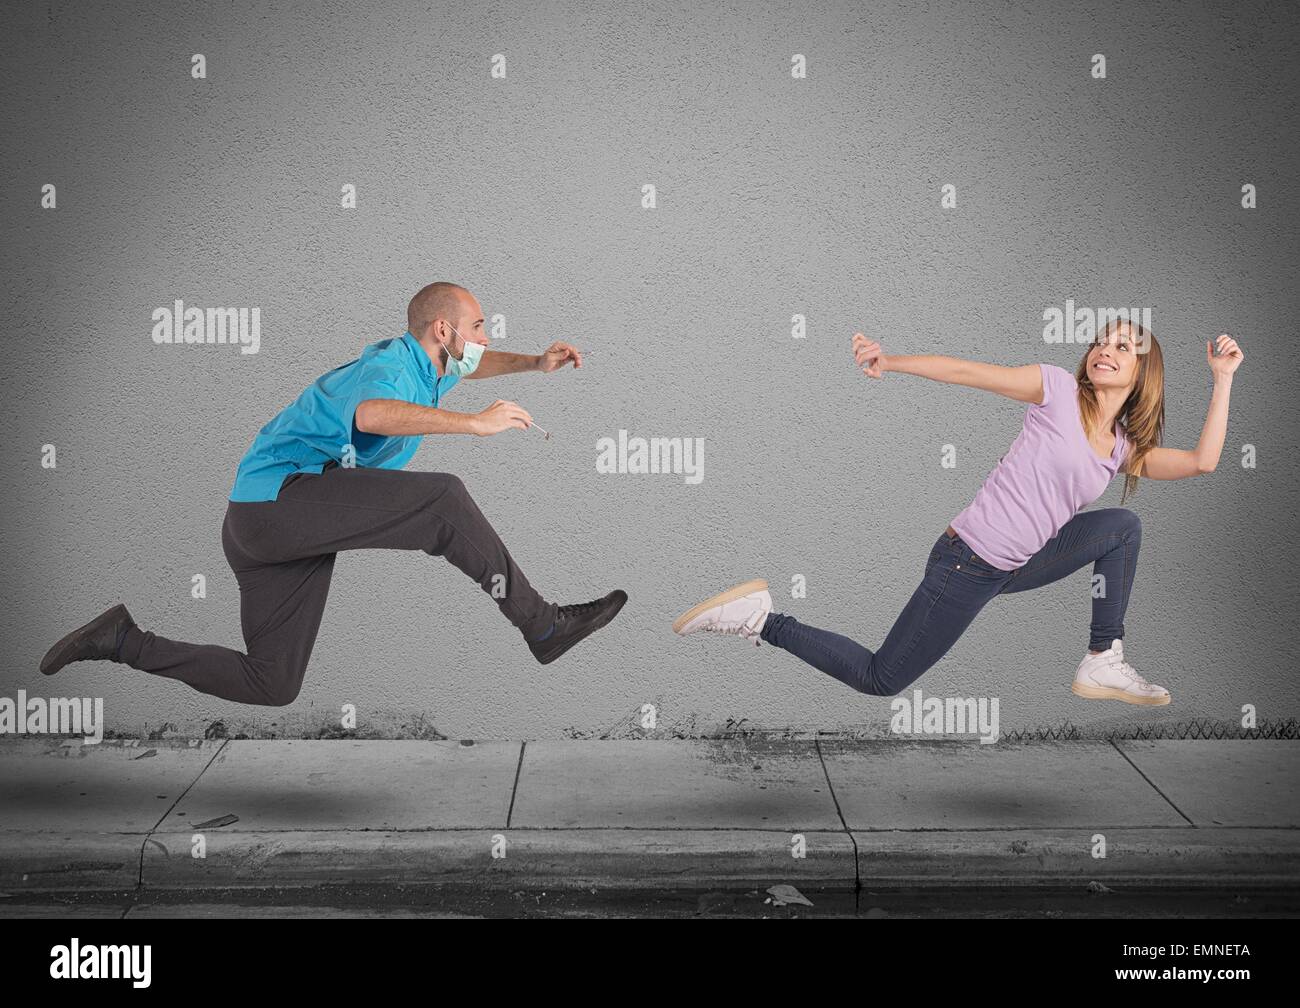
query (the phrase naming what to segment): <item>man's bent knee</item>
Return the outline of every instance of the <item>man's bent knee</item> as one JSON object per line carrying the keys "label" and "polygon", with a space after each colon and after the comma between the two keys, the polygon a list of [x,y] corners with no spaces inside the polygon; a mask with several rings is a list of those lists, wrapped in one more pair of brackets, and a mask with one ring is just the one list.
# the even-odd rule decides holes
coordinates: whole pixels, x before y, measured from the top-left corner
{"label": "man's bent knee", "polygon": [[273,688],[265,693],[265,699],[259,702],[264,706],[284,707],[292,704],[300,694],[301,688],[300,683]]}
{"label": "man's bent knee", "polygon": [[457,475],[449,473],[430,474],[435,477],[436,489],[430,499],[431,504],[449,500],[470,500],[470,494],[462,479]]}
{"label": "man's bent knee", "polygon": [[247,702],[262,706],[282,707],[292,704],[300,694],[304,676],[305,669],[295,668],[280,662],[275,662],[270,665],[268,672],[258,678],[253,684],[255,697]]}

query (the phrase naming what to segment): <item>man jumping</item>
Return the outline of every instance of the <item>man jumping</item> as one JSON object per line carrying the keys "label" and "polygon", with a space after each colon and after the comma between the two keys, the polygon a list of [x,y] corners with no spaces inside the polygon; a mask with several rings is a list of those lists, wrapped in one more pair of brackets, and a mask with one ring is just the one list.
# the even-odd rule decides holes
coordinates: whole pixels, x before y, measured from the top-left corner
{"label": "man jumping", "polygon": [[406,334],[369,345],[358,358],[325,374],[261,429],[239,465],[222,530],[223,549],[240,587],[242,628],[248,654],[223,647],[173,641],[139,629],[124,605],[118,604],[54,644],[39,668],[49,676],[73,660],[104,659],[184,682],[200,692],[243,703],[282,707],[298,697],[325,606],[336,553],[356,549],[410,549],[444,557],[479,584],[522,635],[535,658],[545,665],[612,620],[628,599],[621,589],[592,602],[556,607],[533,589],[457,475],[401,471],[427,433],[489,435],[532,425],[531,416],[516,403],[498,400],[476,415],[442,409],[441,400],[461,377],[480,378],[532,370],[549,373],[569,362],[581,367],[581,353],[562,341],[537,356],[488,350],[482,308],[471,293],[458,285],[439,282],[420,289],[408,306]]}

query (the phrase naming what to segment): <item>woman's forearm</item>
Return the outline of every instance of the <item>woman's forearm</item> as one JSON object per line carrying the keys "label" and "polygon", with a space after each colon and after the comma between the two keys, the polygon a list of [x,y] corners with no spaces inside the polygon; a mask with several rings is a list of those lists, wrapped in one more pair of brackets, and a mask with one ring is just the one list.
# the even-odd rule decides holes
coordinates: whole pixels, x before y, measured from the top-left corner
{"label": "woman's forearm", "polygon": [[938,355],[899,355],[889,354],[884,370],[910,374],[946,383],[964,384],[971,371],[972,362],[950,356]]}
{"label": "woman's forearm", "polygon": [[1035,364],[1010,367],[940,355],[889,355],[884,358],[883,370],[907,373],[946,383],[955,384],[992,392],[1026,403],[1041,403],[1043,391],[1041,367]]}
{"label": "woman's forearm", "polygon": [[1204,474],[1213,471],[1218,464],[1226,436],[1232,375],[1228,374],[1218,377],[1215,382],[1206,418],[1197,446],[1194,452],[1199,470]]}

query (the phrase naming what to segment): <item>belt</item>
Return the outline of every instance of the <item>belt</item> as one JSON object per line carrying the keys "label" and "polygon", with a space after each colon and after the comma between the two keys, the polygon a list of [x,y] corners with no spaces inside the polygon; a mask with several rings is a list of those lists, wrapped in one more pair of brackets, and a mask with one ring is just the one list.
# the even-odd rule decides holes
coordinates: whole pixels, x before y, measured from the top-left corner
{"label": "belt", "polygon": [[945,534],[951,537],[958,535],[955,531],[950,524],[945,530]]}

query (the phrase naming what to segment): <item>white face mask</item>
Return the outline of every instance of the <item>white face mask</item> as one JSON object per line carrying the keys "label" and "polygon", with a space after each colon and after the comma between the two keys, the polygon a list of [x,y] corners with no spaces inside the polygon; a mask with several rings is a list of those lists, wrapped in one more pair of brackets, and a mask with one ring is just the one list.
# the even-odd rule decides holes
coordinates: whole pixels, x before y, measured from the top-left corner
{"label": "white face mask", "polygon": [[459,377],[471,374],[478,366],[485,348],[482,344],[465,341],[454,326],[450,326],[462,342],[462,354],[460,359],[453,357],[448,349],[447,370],[449,374]]}

